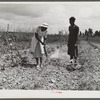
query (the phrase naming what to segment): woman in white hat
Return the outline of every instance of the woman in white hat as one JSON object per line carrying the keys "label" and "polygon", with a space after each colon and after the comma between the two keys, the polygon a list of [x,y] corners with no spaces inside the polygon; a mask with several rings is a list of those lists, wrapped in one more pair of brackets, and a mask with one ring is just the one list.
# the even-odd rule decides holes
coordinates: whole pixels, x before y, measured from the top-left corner
{"label": "woman in white hat", "polygon": [[[35,31],[35,33],[32,39],[31,46],[31,52],[32,52],[35,59],[36,59],[37,65],[37,69],[40,69],[42,66],[42,59],[44,52],[45,54],[44,47],[46,42],[47,34],[48,24],[44,23],[43,24],[38,26]],[[39,64],[39,62],[40,62],[40,63]]]}

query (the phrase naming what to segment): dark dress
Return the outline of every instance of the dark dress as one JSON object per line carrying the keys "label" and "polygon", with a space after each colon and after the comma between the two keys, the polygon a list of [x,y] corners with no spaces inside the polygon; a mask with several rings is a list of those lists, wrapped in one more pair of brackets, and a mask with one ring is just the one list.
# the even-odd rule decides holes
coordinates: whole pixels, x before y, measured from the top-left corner
{"label": "dark dress", "polygon": [[[78,38],[79,27],[75,25],[73,26],[69,26],[69,32],[68,45],[68,54],[71,56],[75,56],[75,51],[77,48],[75,46],[76,42]],[[76,49],[75,50],[75,48],[76,48]],[[77,52],[76,51],[76,53],[77,53]]]}

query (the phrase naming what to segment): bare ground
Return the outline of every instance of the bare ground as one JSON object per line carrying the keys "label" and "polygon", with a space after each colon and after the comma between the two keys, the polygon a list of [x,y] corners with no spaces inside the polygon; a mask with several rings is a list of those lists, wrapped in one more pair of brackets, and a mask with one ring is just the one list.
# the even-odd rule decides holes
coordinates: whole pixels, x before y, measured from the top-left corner
{"label": "bare ground", "polygon": [[[67,45],[62,45],[64,46],[60,47],[57,55],[54,55],[57,57],[50,57],[57,52],[55,52],[56,44],[50,44],[47,46],[48,50],[47,50],[49,54],[49,58],[47,59],[44,55],[43,60],[43,67],[41,71],[37,70],[35,64],[35,59],[32,59],[32,56],[27,49],[19,51],[19,55],[15,51],[14,54],[7,55],[1,55],[0,62],[1,62],[0,69],[0,89],[16,89],[35,90],[99,90],[100,88],[100,58],[99,49],[97,49],[99,46],[95,44],[87,42],[88,41],[81,41],[79,47],[79,62],[81,65],[81,67],[73,70],[73,67],[72,69],[67,65],[68,63],[68,58],[69,60],[67,53]],[[15,60],[15,61],[12,62],[11,55],[13,55]],[[21,56],[20,58],[19,56],[20,54]],[[96,49],[95,47],[96,45]]]}

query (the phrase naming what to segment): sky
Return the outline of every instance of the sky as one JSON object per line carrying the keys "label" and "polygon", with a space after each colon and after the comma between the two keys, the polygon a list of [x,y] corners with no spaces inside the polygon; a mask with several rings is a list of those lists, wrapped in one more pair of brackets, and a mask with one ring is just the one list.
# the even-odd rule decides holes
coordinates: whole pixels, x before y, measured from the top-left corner
{"label": "sky", "polygon": [[95,30],[100,30],[100,2],[30,2],[24,3],[26,2],[21,3],[15,2],[11,3],[9,2],[7,3],[0,3],[0,30],[7,30],[7,26],[9,23],[9,30],[12,31],[31,31],[39,25],[40,25],[43,23],[48,23],[49,26],[48,31],[49,34],[53,34],[58,33],[58,32],[63,30],[64,32],[67,31],[68,33],[68,28],[70,24],[69,23],[69,19],[72,15],[73,16],[76,18],[75,24],[80,27],[80,31],[84,32],[86,30],[84,29],[92,28],[95,33]]}

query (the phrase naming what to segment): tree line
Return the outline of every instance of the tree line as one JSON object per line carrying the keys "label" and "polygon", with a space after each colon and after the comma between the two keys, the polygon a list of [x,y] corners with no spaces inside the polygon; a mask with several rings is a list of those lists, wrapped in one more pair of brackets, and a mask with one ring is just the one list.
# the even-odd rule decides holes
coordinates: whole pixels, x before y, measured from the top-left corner
{"label": "tree line", "polygon": [[93,34],[93,29],[91,28],[87,29],[86,28],[84,33],[83,34],[80,30],[80,35],[91,36],[100,36],[100,30],[96,30]]}

